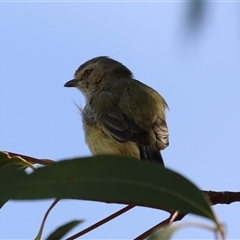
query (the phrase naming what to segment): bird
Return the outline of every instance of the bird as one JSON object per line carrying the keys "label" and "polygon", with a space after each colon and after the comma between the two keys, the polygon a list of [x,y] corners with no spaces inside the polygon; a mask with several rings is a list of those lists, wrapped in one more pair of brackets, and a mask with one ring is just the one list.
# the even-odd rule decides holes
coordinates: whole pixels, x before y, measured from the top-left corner
{"label": "bird", "polygon": [[79,66],[74,75],[75,78],[65,83],[63,87],[75,87],[84,95],[86,104],[84,108],[80,108],[85,139],[90,151],[94,155],[104,154],[131,157],[147,162],[160,164],[164,167],[164,162],[161,153],[169,144],[169,133],[166,121],[166,110],[168,106],[165,100],[157,91],[134,78],[132,72],[123,64],[107,56],[100,56],[91,59]]}

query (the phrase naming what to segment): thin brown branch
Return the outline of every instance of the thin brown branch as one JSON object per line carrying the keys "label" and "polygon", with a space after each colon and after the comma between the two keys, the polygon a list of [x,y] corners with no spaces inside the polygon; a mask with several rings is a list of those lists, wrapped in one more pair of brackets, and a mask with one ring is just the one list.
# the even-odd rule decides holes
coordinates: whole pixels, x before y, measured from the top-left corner
{"label": "thin brown branch", "polygon": [[221,204],[230,204],[234,202],[240,202],[240,192],[220,191],[222,192],[210,191],[202,191],[206,197],[212,204],[212,205]]}
{"label": "thin brown branch", "polygon": [[134,206],[129,205],[125,207],[111,215],[94,224],[87,228],[72,236],[66,239],[67,240],[73,240],[85,234],[102,225],[111,220],[128,211],[134,207]]}

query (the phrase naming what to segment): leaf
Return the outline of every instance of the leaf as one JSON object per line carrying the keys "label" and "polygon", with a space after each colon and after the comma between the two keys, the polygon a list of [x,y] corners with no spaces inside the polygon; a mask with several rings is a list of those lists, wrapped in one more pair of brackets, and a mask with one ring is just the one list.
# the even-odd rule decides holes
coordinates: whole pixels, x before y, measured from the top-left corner
{"label": "leaf", "polygon": [[7,151],[3,152],[5,151],[0,151],[1,152],[8,155],[8,157],[13,158],[13,157],[17,157],[23,160],[28,163],[27,164],[26,167],[30,167],[34,170],[33,164],[48,165],[52,163],[55,163],[55,161],[47,159],[39,159],[32,157],[24,155],[17,153]]}
{"label": "leaf", "polygon": [[224,226],[221,224],[217,224],[215,227],[208,225],[200,223],[196,223],[192,222],[186,223],[186,222],[184,223],[177,224],[171,225],[167,225],[162,229],[152,234],[147,240],[157,240],[162,239],[167,240],[171,239],[173,235],[177,230],[182,229],[186,227],[195,227],[210,231],[214,234],[216,238],[214,239],[218,239],[219,234],[220,235],[220,239],[225,239],[225,237]]}
{"label": "leaf", "polygon": [[75,220],[73,221],[72,221],[63,225],[58,228],[45,239],[48,240],[53,240],[60,239],[71,230],[80,223],[84,222],[82,221],[84,220]]}
{"label": "leaf", "polygon": [[[34,168],[34,166],[30,163],[22,158],[17,156],[10,156],[7,152],[1,151],[0,152],[0,175],[4,173],[12,173],[20,170],[22,171],[28,167]],[[2,198],[2,194],[0,194],[0,208],[10,199],[3,197]]]}
{"label": "leaf", "polygon": [[17,156],[11,156],[6,152],[0,151],[0,170],[2,170],[2,168],[7,166],[10,165],[14,165],[16,166],[11,169],[14,171],[27,168],[28,167],[32,168],[34,171],[35,167],[32,164],[21,157],[16,155]]}
{"label": "leaf", "polygon": [[2,208],[2,206],[10,199],[6,198],[0,197],[0,208]]}
{"label": "leaf", "polygon": [[78,158],[70,160],[66,160],[37,169],[29,175],[23,172],[17,172],[13,174],[0,174],[0,192],[2,197],[13,199],[36,199],[57,198],[61,199],[66,198],[90,200],[112,203],[118,203],[144,206],[171,211],[179,210],[182,213],[191,213],[206,217],[216,222],[216,219],[209,204],[200,191],[195,185],[185,178],[177,173],[156,164],[151,164],[139,161],[135,159],[117,156],[101,155],[101,156]]}
{"label": "leaf", "polygon": [[183,226],[175,224],[176,225],[167,226],[161,230],[156,232],[148,238],[146,239],[149,240],[157,240],[162,239],[167,240],[171,239],[172,235],[180,228],[183,228]]}

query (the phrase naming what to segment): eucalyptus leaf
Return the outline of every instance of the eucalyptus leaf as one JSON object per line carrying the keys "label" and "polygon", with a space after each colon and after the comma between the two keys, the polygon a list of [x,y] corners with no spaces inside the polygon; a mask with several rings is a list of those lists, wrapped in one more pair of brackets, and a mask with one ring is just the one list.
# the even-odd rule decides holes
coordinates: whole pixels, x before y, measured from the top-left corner
{"label": "eucalyptus leaf", "polygon": [[12,199],[39,199],[56,198],[61,199],[65,198],[90,200],[111,203],[117,203],[143,206],[171,211],[179,210],[182,213],[191,213],[206,217],[216,222],[216,219],[209,204],[200,190],[191,182],[179,174],[157,164],[144,162],[131,158],[117,156],[101,155],[92,157],[70,159],[51,164],[45,167],[41,167],[29,175],[21,171],[6,174],[4,173],[0,174],[0,197]]}
{"label": "eucalyptus leaf", "polygon": [[60,239],[76,226],[80,223],[84,222],[81,220],[74,220],[72,221],[67,223],[59,227],[45,239],[48,240],[53,240]]}

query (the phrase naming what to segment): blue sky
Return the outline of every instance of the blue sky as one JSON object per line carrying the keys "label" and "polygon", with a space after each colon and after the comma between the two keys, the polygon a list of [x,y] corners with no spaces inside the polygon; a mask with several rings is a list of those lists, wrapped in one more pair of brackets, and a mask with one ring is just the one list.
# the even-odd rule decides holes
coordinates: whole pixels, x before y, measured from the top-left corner
{"label": "blue sky", "polygon": [[[0,1],[0,30],[1,34],[0,47],[1,56],[0,87],[0,104],[1,110],[0,127],[0,149],[15,152],[39,158],[58,160],[69,157],[91,155],[84,141],[80,115],[72,101],[84,106],[84,98],[77,90],[63,88],[63,84],[70,79],[80,64],[93,57],[101,55],[107,55],[125,64],[134,74],[135,78],[156,89],[167,101],[170,108],[167,117],[170,134],[170,145],[163,153],[166,166],[182,174],[203,190],[230,191],[239,191],[240,121],[239,107],[240,99],[240,56],[239,3],[206,3],[202,23],[197,31],[190,31],[187,24],[188,3],[178,2],[139,3],[101,2],[90,3],[76,2],[14,3]],[[53,200],[43,201],[10,201],[1,209],[0,220],[0,239],[34,239],[44,214]],[[158,210],[137,207],[115,220],[84,236],[85,239],[132,239],[167,217],[167,214]],[[58,226],[73,219],[85,219],[84,223],[70,233],[73,234],[121,208],[121,205],[72,200],[63,200],[51,212],[42,236],[45,237]],[[239,238],[239,203],[214,206],[214,210],[220,221],[226,225],[228,239]],[[174,239],[200,239],[213,238],[213,234],[201,229],[187,228],[174,235]],[[196,221],[211,224],[204,219],[188,215],[182,222]]]}

